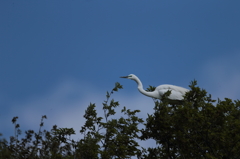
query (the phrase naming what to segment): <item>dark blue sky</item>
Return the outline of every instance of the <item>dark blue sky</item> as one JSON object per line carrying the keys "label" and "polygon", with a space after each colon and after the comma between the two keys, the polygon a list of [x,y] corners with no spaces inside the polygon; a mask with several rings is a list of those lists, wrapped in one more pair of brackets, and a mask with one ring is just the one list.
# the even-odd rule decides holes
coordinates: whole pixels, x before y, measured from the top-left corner
{"label": "dark blue sky", "polygon": [[70,115],[75,120],[78,116],[83,123],[82,114],[90,102],[95,102],[99,104],[98,110],[101,111],[101,103],[105,97],[105,92],[110,90],[116,81],[124,85],[124,89],[119,92],[117,97],[129,108],[141,109],[146,116],[145,105],[149,105],[147,111],[153,103],[151,99],[142,95],[137,91],[136,84],[129,80],[120,79],[119,76],[126,75],[133,73],[139,76],[145,87],[149,85],[172,84],[187,87],[193,79],[197,80],[201,88],[204,88],[216,98],[226,97],[239,99],[240,79],[240,65],[239,61],[240,55],[240,1],[206,0],[199,1],[185,0],[181,1],[175,0],[154,0],[150,1],[142,0],[109,0],[49,1],[45,0],[39,1],[15,1],[9,0],[0,2],[0,72],[1,76],[0,85],[0,105],[1,109],[0,116],[1,122],[0,132],[10,133],[12,129],[10,121],[12,117],[18,115],[23,127],[30,129],[36,123],[40,122],[41,115],[48,115],[50,119],[46,122],[50,125],[56,124],[67,127],[74,127],[69,117]]}

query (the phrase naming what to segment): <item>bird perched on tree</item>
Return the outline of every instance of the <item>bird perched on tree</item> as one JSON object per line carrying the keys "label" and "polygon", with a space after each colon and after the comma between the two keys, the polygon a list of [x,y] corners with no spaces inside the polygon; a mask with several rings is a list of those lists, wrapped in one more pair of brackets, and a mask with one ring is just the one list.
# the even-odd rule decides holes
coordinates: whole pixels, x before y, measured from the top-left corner
{"label": "bird perched on tree", "polygon": [[168,91],[172,92],[171,93],[167,98],[169,104],[176,104],[181,102],[184,98],[185,93],[189,91],[188,89],[181,87],[173,85],[163,84],[165,85],[159,85],[158,88],[157,86],[153,92],[148,92],[143,89],[143,87],[142,83],[139,78],[135,75],[133,74],[131,74],[127,76],[123,76],[120,78],[125,78],[133,80],[138,84],[138,88],[139,92],[149,97],[162,100],[163,95]]}

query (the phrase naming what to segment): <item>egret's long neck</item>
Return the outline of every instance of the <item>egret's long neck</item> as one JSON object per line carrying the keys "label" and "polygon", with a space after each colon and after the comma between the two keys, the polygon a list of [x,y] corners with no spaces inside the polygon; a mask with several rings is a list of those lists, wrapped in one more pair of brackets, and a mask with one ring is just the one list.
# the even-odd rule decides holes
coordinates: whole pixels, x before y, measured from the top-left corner
{"label": "egret's long neck", "polygon": [[155,98],[159,98],[158,97],[155,92],[148,92],[143,89],[143,86],[141,81],[137,78],[138,79],[133,80],[136,81],[137,85],[138,83],[138,88],[139,92],[149,97]]}

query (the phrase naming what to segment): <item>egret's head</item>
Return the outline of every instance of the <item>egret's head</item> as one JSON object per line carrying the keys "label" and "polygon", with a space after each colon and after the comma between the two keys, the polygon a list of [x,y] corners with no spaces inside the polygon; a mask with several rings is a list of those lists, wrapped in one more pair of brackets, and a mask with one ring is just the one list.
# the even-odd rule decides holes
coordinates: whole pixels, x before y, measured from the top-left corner
{"label": "egret's head", "polygon": [[123,76],[119,78],[124,78],[133,79],[131,80],[136,79],[136,76],[134,74],[130,74],[127,76]]}

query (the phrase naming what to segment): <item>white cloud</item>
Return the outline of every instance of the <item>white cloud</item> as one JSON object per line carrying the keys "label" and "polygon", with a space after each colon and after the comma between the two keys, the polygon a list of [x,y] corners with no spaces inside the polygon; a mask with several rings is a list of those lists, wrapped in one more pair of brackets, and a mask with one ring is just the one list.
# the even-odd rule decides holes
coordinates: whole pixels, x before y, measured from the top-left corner
{"label": "white cloud", "polygon": [[[96,107],[98,115],[103,117],[102,103],[106,98],[105,94],[107,90],[102,90],[94,88],[91,85],[73,80],[67,80],[57,85],[55,88],[41,96],[31,98],[23,102],[15,103],[11,106],[13,108],[11,113],[7,115],[11,118],[14,116],[19,116],[18,122],[21,126],[21,130],[27,130],[32,129],[36,131],[39,129],[40,120],[42,115],[47,115],[48,119],[44,121],[44,125],[43,129],[50,130],[55,123],[58,127],[65,128],[74,128],[76,135],[72,138],[77,139],[81,138],[79,131],[86,121],[83,117],[86,109],[90,102],[92,103],[96,103]],[[152,113],[153,111],[154,103],[151,98],[146,97],[141,94],[137,92],[133,95],[126,95],[124,90],[120,90],[120,91],[113,94],[112,97],[115,101],[119,101],[120,107],[115,109],[117,113],[113,118],[118,118],[124,115],[120,113],[124,105],[129,109],[133,110],[138,109],[142,111],[137,115],[145,119],[147,117],[147,113]],[[143,145],[154,146],[156,142],[150,141],[146,142],[141,142]],[[10,125],[9,121],[3,126],[8,129],[11,127],[5,127]],[[92,89],[95,92],[91,92]],[[13,125],[11,129],[13,130]]]}
{"label": "white cloud", "polygon": [[[48,119],[44,121],[45,124],[43,128],[49,130],[55,123],[59,127],[63,127],[74,128],[77,134],[74,138],[77,139],[81,138],[79,131],[85,122],[83,116],[87,107],[90,102],[96,103],[96,108],[99,115],[103,117],[102,102],[106,99],[105,94],[106,92],[111,90],[101,90],[87,83],[80,82],[75,80],[65,80],[52,89],[40,96],[32,97],[24,101],[12,104],[10,114],[8,114],[8,119],[2,119],[0,115],[0,120],[5,121],[0,129],[0,132],[6,132],[6,129],[13,132],[13,127],[10,123],[12,116],[18,116],[19,118],[18,123],[20,123],[22,129],[25,130],[31,129],[38,130],[40,121],[42,115],[47,115]],[[233,56],[228,56],[228,55],[207,61],[203,68],[202,76],[207,78],[205,82],[209,84],[211,89],[209,93],[213,94],[214,98],[219,97],[221,98],[226,97],[237,99],[239,99],[240,87],[240,64],[237,63],[240,56],[237,54]],[[154,104],[151,98],[145,97],[136,90],[136,94],[126,94],[126,88],[116,93],[114,93],[112,97],[116,100],[120,102],[120,107],[116,109],[117,113],[114,117],[118,118],[123,115],[120,112],[124,105],[129,109],[133,110],[138,109],[142,111],[137,115],[145,119],[147,117],[147,113],[151,114],[153,111]],[[155,146],[155,142],[151,140],[146,142],[141,142],[142,145],[153,147]],[[11,133],[3,136],[14,135]]]}
{"label": "white cloud", "polygon": [[49,130],[55,123],[59,127],[66,127],[70,128],[72,127],[79,131],[80,127],[85,121],[83,117],[86,109],[90,102],[98,101],[101,96],[97,92],[91,93],[87,90],[91,90],[91,86],[85,83],[79,83],[76,81],[68,80],[61,83],[52,90],[45,94],[41,96],[32,98],[20,103],[14,103],[12,106],[13,110],[9,116],[18,116],[20,125],[25,128],[37,130],[39,128],[40,120],[42,115],[47,115],[48,119],[44,121],[44,128]]}

